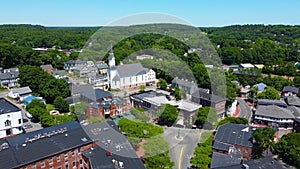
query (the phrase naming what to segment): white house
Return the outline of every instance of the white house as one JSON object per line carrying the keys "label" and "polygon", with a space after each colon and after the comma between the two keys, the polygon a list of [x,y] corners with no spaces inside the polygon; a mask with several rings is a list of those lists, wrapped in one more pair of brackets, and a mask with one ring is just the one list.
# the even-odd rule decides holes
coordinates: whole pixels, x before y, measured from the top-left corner
{"label": "white house", "polygon": [[9,94],[8,92],[8,96],[14,99],[18,99],[22,101],[25,97],[30,96],[32,94],[32,90],[27,86],[28,87],[16,88],[10,89]]}
{"label": "white house", "polygon": [[22,116],[21,109],[16,106],[10,102],[3,98],[1,98],[0,101],[0,138],[3,138],[9,136],[20,134],[23,132],[22,128],[23,124],[23,120]]}
{"label": "white house", "polygon": [[110,71],[109,69],[110,85],[111,89],[130,89],[139,88],[140,85],[154,84],[156,79],[156,73],[151,69],[145,68],[139,63],[131,64],[127,64],[116,66],[115,65],[115,58],[112,50],[111,50],[109,58],[109,63]]}

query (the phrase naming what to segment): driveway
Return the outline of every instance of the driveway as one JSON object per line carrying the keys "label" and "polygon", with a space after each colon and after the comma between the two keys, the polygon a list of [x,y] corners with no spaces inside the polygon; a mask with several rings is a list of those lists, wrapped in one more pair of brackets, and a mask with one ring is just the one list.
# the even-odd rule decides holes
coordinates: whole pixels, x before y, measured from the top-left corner
{"label": "driveway", "polygon": [[251,111],[251,109],[243,99],[237,98],[237,100],[239,104],[240,110],[239,117],[242,117],[248,119],[249,123],[250,122],[252,114]]}
{"label": "driveway", "polygon": [[201,134],[201,130],[197,129],[188,129],[180,128],[180,139],[177,138],[178,134],[178,130],[179,128],[173,127],[166,127],[164,130],[164,137],[167,142],[169,142],[170,146],[170,154],[171,160],[175,162],[175,167],[174,165],[173,169],[185,169],[190,166],[190,160],[193,154],[195,148],[200,139]]}

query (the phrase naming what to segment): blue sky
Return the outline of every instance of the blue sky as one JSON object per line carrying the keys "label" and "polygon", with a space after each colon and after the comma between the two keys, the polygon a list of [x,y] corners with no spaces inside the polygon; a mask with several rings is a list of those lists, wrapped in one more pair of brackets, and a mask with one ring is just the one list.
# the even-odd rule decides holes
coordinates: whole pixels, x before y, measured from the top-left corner
{"label": "blue sky", "polygon": [[300,0],[179,0],[104,0],[5,0],[1,2],[0,19],[0,24],[37,24],[49,26],[95,26],[106,25],[113,21],[129,15],[146,12],[153,12],[169,14],[183,19],[196,26],[223,26],[237,24],[283,24],[300,25]]}

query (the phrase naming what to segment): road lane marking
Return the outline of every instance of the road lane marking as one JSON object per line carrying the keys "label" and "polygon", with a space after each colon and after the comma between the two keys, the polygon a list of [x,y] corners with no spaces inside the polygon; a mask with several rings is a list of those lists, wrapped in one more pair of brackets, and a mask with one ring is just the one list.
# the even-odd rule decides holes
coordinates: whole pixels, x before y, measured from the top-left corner
{"label": "road lane marking", "polygon": [[181,147],[179,159],[178,165],[178,169],[181,169],[181,163],[183,151],[183,147]]}

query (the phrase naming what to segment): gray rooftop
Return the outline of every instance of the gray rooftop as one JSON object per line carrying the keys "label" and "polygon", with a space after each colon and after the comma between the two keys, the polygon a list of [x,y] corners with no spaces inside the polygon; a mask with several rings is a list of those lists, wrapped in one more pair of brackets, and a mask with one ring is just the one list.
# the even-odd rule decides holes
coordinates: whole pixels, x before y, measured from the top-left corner
{"label": "gray rooftop", "polygon": [[[1,140],[6,142],[9,146],[7,149],[0,151],[0,156],[4,157],[6,158],[0,158],[1,168],[4,169],[18,168],[21,166],[35,162],[75,148],[83,146],[92,143],[92,141],[84,131],[79,123],[75,121],[62,124],[23,134]],[[67,133],[67,136],[64,134]]]}
{"label": "gray rooftop", "polygon": [[94,89],[96,90],[85,91],[81,93],[82,98],[86,98],[92,101],[97,101],[98,99],[109,98],[107,97],[112,97],[112,94],[108,92],[101,89]]}
{"label": "gray rooftop", "polygon": [[66,62],[64,63],[66,64],[86,64],[86,61],[78,60],[70,60]]}
{"label": "gray rooftop", "polygon": [[[252,130],[251,126],[244,125],[240,124],[236,124],[228,123],[219,127],[216,133],[215,137],[215,141],[220,142],[226,144],[232,144],[244,146],[251,147],[253,146],[252,141]],[[217,148],[214,143],[213,147],[216,148]]]}
{"label": "gray rooftop", "polygon": [[50,64],[46,64],[48,65],[43,65],[39,66],[44,70],[51,69],[53,69],[53,66]]}
{"label": "gray rooftop", "polygon": [[[283,164],[283,163],[277,160],[272,157],[263,157],[265,158],[261,158],[248,161],[245,161],[245,165],[249,166],[250,169],[286,169],[286,168]],[[236,164],[238,165],[233,165],[225,167],[217,167],[214,169],[245,169],[245,167],[243,167],[243,164]]]}
{"label": "gray rooftop", "polygon": [[285,99],[288,105],[292,106],[296,106],[300,107],[300,99],[296,96],[287,96],[289,97],[285,97],[287,98]]}
{"label": "gray rooftop", "polygon": [[79,85],[71,84],[71,87],[70,85],[72,95],[80,94],[84,92],[93,91],[93,87],[89,84]]}
{"label": "gray rooftop", "polygon": [[118,74],[121,77],[119,78],[134,76],[139,75],[139,74],[147,72],[147,70],[150,70],[145,68],[139,63],[134,63],[136,64],[128,64],[120,65],[116,67]]}
{"label": "gray rooftop", "polygon": [[280,100],[265,99],[258,99],[257,102],[258,105],[274,105],[282,107],[287,107],[287,104],[284,102]]}
{"label": "gray rooftop", "polygon": [[224,167],[228,167],[234,165],[240,164],[241,162],[242,156],[241,152],[235,151],[237,152],[235,152],[228,154],[221,153],[217,152],[213,152],[212,156],[212,160],[211,167],[213,169],[213,168]]}
{"label": "gray rooftop", "polygon": [[22,110],[7,100],[3,98],[0,98],[0,114],[4,114],[14,112],[20,111]]}
{"label": "gray rooftop", "polygon": [[177,77],[172,80],[172,84],[180,86],[188,87],[192,88],[193,87],[197,87],[196,83],[192,81],[192,82],[187,80],[181,79],[180,79]]}
{"label": "gray rooftop", "polygon": [[17,93],[21,95],[24,94],[32,93],[32,90],[27,86],[28,87],[15,88],[11,89],[12,93]]}
{"label": "gray rooftop", "polygon": [[225,101],[225,98],[223,98],[219,96],[212,94],[207,93],[207,90],[199,88],[198,87],[192,95],[194,97],[204,99],[210,101],[214,103],[219,103]]}
{"label": "gray rooftop", "polygon": [[290,110],[286,108],[278,107],[280,106],[270,105],[259,105],[256,110],[255,115],[262,116],[270,117],[275,118],[281,118],[290,119],[294,119],[294,116]]}
{"label": "gray rooftop", "polygon": [[283,90],[281,91],[284,92],[290,92],[298,94],[299,90],[299,88],[292,86],[284,86]]}
{"label": "gray rooftop", "polygon": [[[143,164],[136,154],[132,146],[124,135],[120,131],[113,121],[106,121],[108,122],[91,124],[84,126],[84,129],[91,139],[100,141],[98,146],[92,150],[88,150],[83,154],[90,159],[92,164],[92,168],[97,169],[101,169],[106,168],[111,169],[115,169],[114,165],[112,161],[113,159],[123,163],[125,169],[145,169]],[[106,152],[111,152],[111,155],[106,155]]]}
{"label": "gray rooftop", "polygon": [[293,114],[295,118],[300,118],[300,107],[294,106],[290,106],[286,109],[289,109]]}

